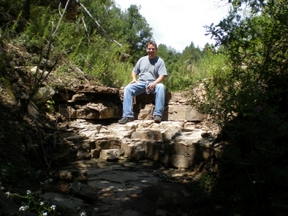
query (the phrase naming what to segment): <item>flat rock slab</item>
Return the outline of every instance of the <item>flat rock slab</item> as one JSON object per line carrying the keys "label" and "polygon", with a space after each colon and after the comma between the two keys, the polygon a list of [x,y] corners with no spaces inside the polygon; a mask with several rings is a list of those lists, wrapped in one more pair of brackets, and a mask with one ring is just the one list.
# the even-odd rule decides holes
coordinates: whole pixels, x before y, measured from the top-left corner
{"label": "flat rock slab", "polygon": [[[163,168],[160,163],[155,162],[148,160],[144,160],[136,162],[126,161],[110,162],[94,159],[90,161],[85,160],[72,163],[66,170],[61,170],[60,173],[70,173],[75,177],[69,180],[76,182],[76,188],[69,194],[67,192],[65,196],[55,193],[47,193],[43,194],[42,198],[56,203],[59,208],[67,208],[67,212],[71,212],[71,215],[77,215],[76,212],[85,212],[89,215],[107,215],[112,216],[139,215],[158,215],[163,212],[167,215],[180,215],[176,212],[181,212],[181,215],[191,215],[193,209],[188,209],[189,203],[194,199],[190,184],[183,184],[192,181],[196,176],[194,170],[183,170],[179,169]],[[75,172],[85,173],[86,179],[85,183],[80,183],[76,180]],[[82,199],[90,196],[96,193],[98,194],[97,198],[86,203]],[[77,184],[82,194],[80,198],[78,197],[79,193],[74,193],[77,188]],[[84,188],[90,188],[90,190],[84,190]],[[73,199],[68,200],[72,195]]]}

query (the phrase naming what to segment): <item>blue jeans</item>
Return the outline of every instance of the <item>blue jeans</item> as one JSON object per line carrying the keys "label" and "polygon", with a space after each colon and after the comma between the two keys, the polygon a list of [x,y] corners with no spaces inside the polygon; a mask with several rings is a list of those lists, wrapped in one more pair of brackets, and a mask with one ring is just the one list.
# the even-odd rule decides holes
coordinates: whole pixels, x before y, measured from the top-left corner
{"label": "blue jeans", "polygon": [[[133,101],[134,97],[143,93],[146,92],[146,84],[143,82],[137,82],[132,84],[128,84],[124,89],[123,108],[123,117],[134,117],[133,106]],[[157,115],[161,117],[163,113],[165,104],[165,97],[166,91],[165,87],[162,83],[158,83],[155,87],[151,93],[155,94],[155,108],[153,114],[153,116]]]}

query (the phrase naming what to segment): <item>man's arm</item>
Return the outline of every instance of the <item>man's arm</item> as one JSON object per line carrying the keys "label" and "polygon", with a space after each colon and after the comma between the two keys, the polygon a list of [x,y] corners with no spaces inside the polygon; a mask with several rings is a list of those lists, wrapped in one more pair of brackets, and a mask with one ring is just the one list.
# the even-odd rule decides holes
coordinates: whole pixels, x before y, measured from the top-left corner
{"label": "man's arm", "polygon": [[137,82],[137,76],[135,72],[133,70],[131,74],[132,80],[130,83],[131,84]]}
{"label": "man's arm", "polygon": [[164,81],[165,77],[164,75],[160,75],[154,82],[155,84],[160,83]]}

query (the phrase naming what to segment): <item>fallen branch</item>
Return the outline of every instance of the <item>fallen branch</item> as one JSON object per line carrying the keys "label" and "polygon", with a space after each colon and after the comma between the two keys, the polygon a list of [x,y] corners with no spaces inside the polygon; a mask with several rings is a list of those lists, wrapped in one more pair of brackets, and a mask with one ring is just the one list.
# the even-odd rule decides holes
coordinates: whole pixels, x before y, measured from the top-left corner
{"label": "fallen branch", "polygon": [[94,21],[98,26],[104,33],[107,38],[111,41],[117,44],[121,47],[122,47],[122,44],[121,44],[117,41],[111,38],[107,33],[102,27],[99,23],[91,14],[87,8],[81,3],[80,2],[79,0],[76,0],[79,4],[87,13]]}

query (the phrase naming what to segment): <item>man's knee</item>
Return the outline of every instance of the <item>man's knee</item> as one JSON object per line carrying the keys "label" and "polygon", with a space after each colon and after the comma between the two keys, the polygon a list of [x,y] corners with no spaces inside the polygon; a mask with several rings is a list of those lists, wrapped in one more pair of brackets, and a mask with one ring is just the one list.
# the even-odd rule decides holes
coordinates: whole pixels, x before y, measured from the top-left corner
{"label": "man's knee", "polygon": [[159,91],[165,91],[165,88],[164,84],[160,83],[158,83],[156,87],[157,87]]}
{"label": "man's knee", "polygon": [[131,86],[130,84],[129,84],[125,86],[124,89],[124,93],[130,91],[131,91],[130,85]]}

